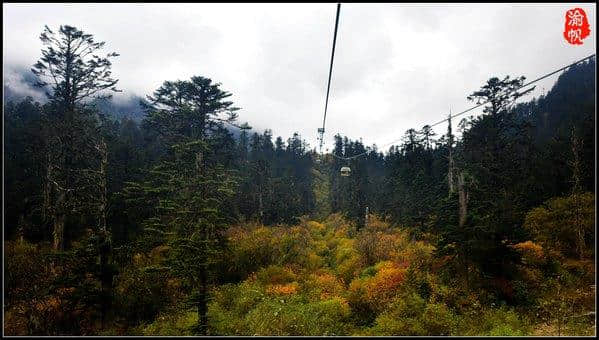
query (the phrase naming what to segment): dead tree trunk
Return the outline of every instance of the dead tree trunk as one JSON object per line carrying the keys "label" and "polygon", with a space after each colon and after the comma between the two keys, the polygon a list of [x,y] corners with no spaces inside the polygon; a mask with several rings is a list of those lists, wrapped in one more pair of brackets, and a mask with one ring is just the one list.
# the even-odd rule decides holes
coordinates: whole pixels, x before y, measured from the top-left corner
{"label": "dead tree trunk", "polygon": [[455,192],[454,175],[454,171],[453,148],[453,138],[451,120],[451,112],[448,119],[448,148],[449,152],[448,173],[448,177],[449,197]]}
{"label": "dead tree trunk", "polygon": [[23,242],[24,240],[25,226],[25,222],[24,213],[21,213],[19,216],[18,222],[17,235],[16,235],[19,242]]}
{"label": "dead tree trunk", "polygon": [[64,231],[66,216],[65,212],[66,198],[66,192],[59,188],[58,191],[57,199],[54,205],[55,212],[53,220],[53,246],[54,250],[64,250]]}
{"label": "dead tree trunk", "polygon": [[[49,146],[55,150],[50,152],[47,179],[54,190],[56,190],[56,199],[53,203],[50,195],[50,205],[52,210],[53,226],[53,248],[56,250],[64,250],[64,232],[66,220],[69,214],[72,193],[74,180],[74,161],[73,134],[74,108],[67,107],[65,117],[65,123],[59,128],[64,131],[60,131],[62,142]],[[64,158],[55,156],[61,153],[64,155]],[[54,174],[57,169],[58,174]]]}

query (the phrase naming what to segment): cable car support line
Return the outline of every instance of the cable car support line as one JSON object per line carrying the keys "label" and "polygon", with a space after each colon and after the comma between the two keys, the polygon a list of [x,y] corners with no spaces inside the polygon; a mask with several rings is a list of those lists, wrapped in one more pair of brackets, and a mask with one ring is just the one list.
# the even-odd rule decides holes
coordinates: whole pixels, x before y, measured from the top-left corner
{"label": "cable car support line", "polygon": [[322,148],[324,139],[324,135],[327,111],[331,80],[333,63],[335,50],[336,41],[338,26],[340,10],[340,3],[338,3],[337,6],[336,18],[334,32],[334,37],[333,41],[331,58],[330,65],[328,80],[327,90],[325,104],[324,114],[322,128],[318,128],[319,138],[319,143],[320,153],[322,153]]}

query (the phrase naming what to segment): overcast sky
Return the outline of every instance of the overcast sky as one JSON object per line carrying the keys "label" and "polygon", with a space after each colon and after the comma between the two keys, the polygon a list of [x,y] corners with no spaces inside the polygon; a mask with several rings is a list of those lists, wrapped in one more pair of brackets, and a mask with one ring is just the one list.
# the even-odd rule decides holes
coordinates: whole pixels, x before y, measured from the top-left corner
{"label": "overcast sky", "polygon": [[[289,137],[297,130],[313,147],[322,121],[333,34],[336,4],[83,4],[3,4],[4,69],[14,66],[30,67],[39,58],[41,46],[39,35],[46,24],[52,29],[66,23],[95,35],[97,41],[106,41],[106,53],[115,51],[122,55],[114,60],[113,72],[125,94],[148,95],[166,80],[187,79],[193,75],[201,75],[222,83],[222,88],[234,94],[231,99],[241,108],[239,119],[260,130],[271,128],[275,136]],[[492,76],[525,76],[532,79],[596,52],[595,4],[373,4],[351,4],[342,4],[325,134],[328,147],[332,144],[333,135],[337,133],[356,139],[361,137],[366,144],[382,146],[401,137],[407,129],[420,127],[446,117],[450,108],[455,113],[472,106],[465,97]],[[582,45],[570,45],[563,37],[565,11],[576,7],[584,8],[589,20],[591,33]],[[557,75],[539,84],[537,93],[549,90]],[[442,124],[435,129],[439,134],[444,132],[446,125]],[[12,76],[5,73],[5,82]]]}

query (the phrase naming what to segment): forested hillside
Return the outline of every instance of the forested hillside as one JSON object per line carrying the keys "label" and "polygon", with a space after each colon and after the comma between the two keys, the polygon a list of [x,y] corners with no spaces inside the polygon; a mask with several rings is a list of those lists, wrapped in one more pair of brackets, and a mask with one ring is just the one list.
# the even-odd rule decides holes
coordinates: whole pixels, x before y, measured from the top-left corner
{"label": "forested hillside", "polygon": [[[276,138],[271,131],[253,132],[222,83],[199,75],[186,79],[165,79],[162,85],[140,101],[141,113],[96,98],[121,89],[109,70],[118,53],[103,54],[104,43],[72,26],[61,26],[59,30],[44,29],[42,55],[31,71],[49,97],[43,104],[29,97],[4,101],[4,333],[10,335],[591,335],[595,334],[595,58],[565,70],[546,94],[536,99],[511,91],[526,82],[521,76],[490,79],[465,97],[473,102],[490,101],[480,116],[451,120],[446,134],[436,135],[430,126],[405,131],[403,142],[384,151],[337,134],[332,154],[319,154],[298,135]],[[340,167],[351,167],[351,176],[340,176]],[[348,161],[343,159],[365,153]]]}

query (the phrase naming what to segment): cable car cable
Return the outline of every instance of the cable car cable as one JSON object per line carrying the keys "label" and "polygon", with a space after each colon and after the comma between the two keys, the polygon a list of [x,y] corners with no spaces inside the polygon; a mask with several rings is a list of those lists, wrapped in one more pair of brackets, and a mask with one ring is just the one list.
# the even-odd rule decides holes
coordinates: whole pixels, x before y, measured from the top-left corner
{"label": "cable car cable", "polygon": [[334,32],[334,36],[332,48],[332,52],[331,56],[329,73],[328,80],[327,90],[325,104],[324,114],[322,128],[318,130],[320,137],[320,151],[322,154],[322,147],[324,139],[324,135],[326,118],[330,88],[332,73],[333,63],[335,51],[337,33],[338,29],[339,16],[340,12],[340,8],[341,4],[338,2],[337,7],[336,18]]}
{"label": "cable car cable", "polygon": [[[511,92],[515,92],[534,83],[544,79],[566,69],[572,66],[591,58],[595,56],[593,53],[592,55],[577,61],[545,75],[538,78],[534,80],[522,85],[516,89]],[[489,100],[485,102],[477,105],[452,116],[452,118],[459,116],[490,102]],[[445,119],[431,125],[429,126],[433,127],[447,121],[447,119]]]}
{"label": "cable car cable", "polygon": [[[561,68],[544,75],[534,80],[520,86],[514,90],[513,90],[508,93],[518,92],[517,91],[534,83],[544,79],[548,77],[566,69],[579,63],[595,57],[595,53],[591,55],[579,60]],[[484,102],[451,116],[453,118],[464,114],[482,106],[490,102],[490,100]],[[373,150],[369,150],[359,154],[348,157],[341,157],[331,153],[331,155],[339,159],[346,160],[350,160],[359,157],[368,153]],[[433,127],[449,120],[447,118],[428,126]],[[403,137],[383,145],[382,148],[400,141]]]}

